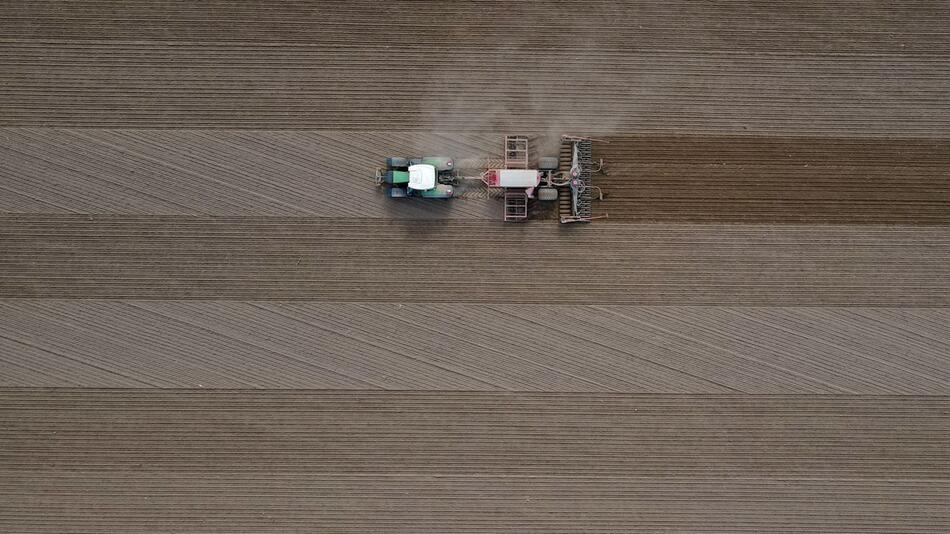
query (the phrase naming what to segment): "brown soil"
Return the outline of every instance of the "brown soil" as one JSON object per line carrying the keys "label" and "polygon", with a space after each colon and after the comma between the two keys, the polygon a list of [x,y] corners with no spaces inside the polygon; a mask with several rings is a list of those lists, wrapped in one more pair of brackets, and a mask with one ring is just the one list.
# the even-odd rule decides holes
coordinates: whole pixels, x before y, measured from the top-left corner
{"label": "brown soil", "polygon": [[[205,532],[947,532],[950,264],[950,3],[633,1],[453,2],[10,1],[0,3],[0,385],[0,532]],[[537,217],[526,225],[503,225],[497,200],[471,195],[449,203],[392,202],[371,185],[376,166],[391,155],[496,156],[505,132],[552,140],[564,133],[599,135],[611,175],[597,178],[609,197],[594,209],[610,219],[568,229]]]}

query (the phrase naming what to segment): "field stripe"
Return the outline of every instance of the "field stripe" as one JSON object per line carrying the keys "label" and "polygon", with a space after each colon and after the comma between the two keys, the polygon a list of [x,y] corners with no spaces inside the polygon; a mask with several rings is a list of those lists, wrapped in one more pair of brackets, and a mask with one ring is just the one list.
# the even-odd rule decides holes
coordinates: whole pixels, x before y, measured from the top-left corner
{"label": "field stripe", "polygon": [[[857,1],[764,3],[744,4],[714,4],[679,1],[635,0],[620,6],[610,1],[561,1],[515,4],[498,0],[461,3],[448,1],[420,3],[402,0],[382,4],[368,0],[339,3],[283,2],[280,9],[269,9],[252,2],[108,1],[65,2],[54,0],[14,0],[0,5],[0,19],[8,23],[8,38],[44,40],[52,39],[89,40],[159,40],[203,42],[296,43],[331,45],[380,44],[438,49],[496,43],[499,48],[535,46],[559,50],[587,49],[595,43],[602,48],[663,48],[668,49],[790,51],[806,53],[837,51],[841,52],[941,54],[950,50],[943,22],[950,14],[945,4],[922,1],[881,4]],[[442,31],[418,32],[419,19]]]}
{"label": "field stripe", "polygon": [[609,174],[594,179],[607,196],[595,206],[596,210],[608,213],[612,221],[693,222],[752,222],[922,224],[949,224],[950,216],[950,143],[935,139],[866,139],[716,136],[617,136],[595,146],[594,157],[603,159]]}
{"label": "field stripe", "polygon": [[408,220],[359,219],[34,216],[23,215],[0,218],[0,298],[75,298],[194,299],[521,303],[562,304],[946,307],[950,301],[950,230],[946,227],[785,225],[599,224],[565,228],[544,220],[520,226],[494,222],[443,220],[437,224]]}
{"label": "field stripe", "polygon": [[96,130],[26,129],[0,129],[0,154],[6,163],[0,170],[0,211],[16,213],[51,213],[201,215],[213,216],[238,215],[407,218],[501,218],[501,203],[483,198],[456,199],[450,203],[421,199],[391,200],[374,183],[374,172],[391,156],[449,155],[457,159],[498,157],[503,136],[469,133],[433,134],[414,132],[323,132]]}
{"label": "field stripe", "polygon": [[[863,54],[774,52],[623,48],[611,49],[595,45],[555,49],[536,44],[505,50],[504,45],[432,48],[386,44],[332,45],[161,42],[157,41],[13,41],[0,41],[0,126],[111,128],[215,128],[473,131],[632,133],[670,133],[860,137],[947,138],[950,122],[945,103],[950,96],[947,54]],[[411,72],[425,72],[427,84],[411,79]]]}
{"label": "field stripe", "polygon": [[950,470],[945,452],[947,397],[786,396],[433,393],[68,390],[0,390],[3,449],[0,453],[0,527],[17,532],[60,532],[64,524],[83,530],[155,531],[160,530],[273,531],[304,528],[340,532],[392,531],[419,532],[534,531],[653,532],[659,529],[716,532],[786,531],[943,532],[950,523],[946,502]]}
{"label": "field stripe", "polygon": [[4,361],[0,386],[327,389],[625,392],[630,393],[869,394],[950,395],[950,313],[947,309],[839,308],[761,308],[278,302],[62,300],[0,300],[0,360]]}
{"label": "field stripe", "polygon": [[[387,132],[156,130],[0,129],[0,152],[6,163],[0,170],[0,212],[15,213],[161,215],[355,217],[429,219],[501,219],[502,204],[476,179],[458,186],[460,198],[447,202],[419,199],[390,200],[373,182],[374,171],[391,155],[447,154],[455,158],[463,175],[477,176],[488,159],[499,160],[503,133],[391,131]],[[729,136],[615,136],[595,147],[595,157],[604,159],[609,175],[594,178],[607,197],[594,208],[616,222],[770,222],[872,224],[950,224],[950,146],[945,140],[925,139],[758,138]],[[558,134],[532,135],[532,161],[543,154],[558,154]],[[544,208],[536,203],[532,209],[532,218],[545,218]]]}

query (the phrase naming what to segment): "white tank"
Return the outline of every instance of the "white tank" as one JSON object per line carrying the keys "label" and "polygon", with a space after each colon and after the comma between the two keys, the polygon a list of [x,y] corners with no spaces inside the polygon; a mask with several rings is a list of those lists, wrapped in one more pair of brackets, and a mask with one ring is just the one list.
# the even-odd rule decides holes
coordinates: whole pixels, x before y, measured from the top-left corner
{"label": "white tank", "polygon": [[510,169],[502,169],[498,171],[498,186],[509,188],[527,188],[536,187],[540,182],[540,172],[536,170]]}

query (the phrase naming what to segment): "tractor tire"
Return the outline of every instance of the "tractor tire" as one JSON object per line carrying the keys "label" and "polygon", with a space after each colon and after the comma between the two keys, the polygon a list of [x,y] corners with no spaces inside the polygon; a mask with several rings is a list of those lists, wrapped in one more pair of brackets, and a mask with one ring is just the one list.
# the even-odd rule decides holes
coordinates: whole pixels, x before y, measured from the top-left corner
{"label": "tractor tire", "polygon": [[389,191],[389,198],[404,198],[408,197],[406,188],[398,187],[391,187]]}
{"label": "tractor tire", "polygon": [[452,158],[447,156],[427,156],[422,158],[421,163],[433,165],[435,167],[436,171],[440,173],[454,170],[454,162]]}
{"label": "tractor tire", "polygon": [[544,202],[554,201],[558,199],[558,190],[553,187],[541,187],[537,189],[537,199]]}
{"label": "tractor tire", "polygon": [[407,159],[402,157],[391,157],[386,159],[387,169],[403,169],[408,167],[409,163]]}
{"label": "tractor tire", "polygon": [[539,170],[546,171],[557,171],[559,168],[559,159],[556,157],[540,157],[538,165]]}

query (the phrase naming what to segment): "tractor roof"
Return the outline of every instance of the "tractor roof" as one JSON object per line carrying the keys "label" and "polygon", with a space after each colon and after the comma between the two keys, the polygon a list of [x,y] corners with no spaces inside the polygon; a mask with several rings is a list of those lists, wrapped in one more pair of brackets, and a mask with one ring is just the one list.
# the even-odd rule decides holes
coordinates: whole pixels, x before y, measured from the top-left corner
{"label": "tractor roof", "polygon": [[425,164],[409,165],[409,182],[408,186],[410,189],[423,191],[433,189],[436,185],[436,171],[434,165]]}

